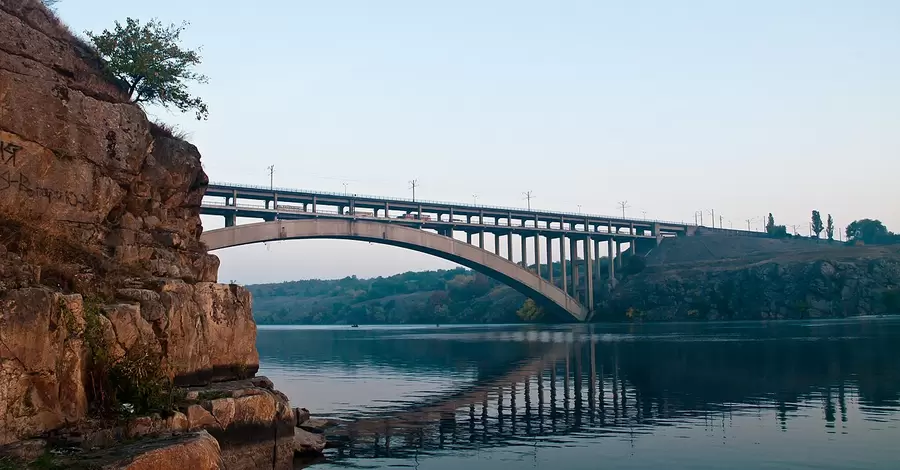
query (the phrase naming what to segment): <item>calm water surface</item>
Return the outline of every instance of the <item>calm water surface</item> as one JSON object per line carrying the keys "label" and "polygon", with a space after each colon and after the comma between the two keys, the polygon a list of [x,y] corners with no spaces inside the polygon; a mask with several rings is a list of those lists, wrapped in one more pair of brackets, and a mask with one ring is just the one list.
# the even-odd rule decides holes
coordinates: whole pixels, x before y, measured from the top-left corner
{"label": "calm water surface", "polygon": [[645,468],[900,469],[900,321],[892,319],[865,319],[849,321],[644,325],[348,328],[260,327],[258,339],[262,373],[270,377],[295,405],[308,407],[316,416],[338,418],[343,424],[329,436],[343,447],[327,451],[327,460],[313,468],[365,468],[406,467],[428,469],[540,468],[544,469]]}

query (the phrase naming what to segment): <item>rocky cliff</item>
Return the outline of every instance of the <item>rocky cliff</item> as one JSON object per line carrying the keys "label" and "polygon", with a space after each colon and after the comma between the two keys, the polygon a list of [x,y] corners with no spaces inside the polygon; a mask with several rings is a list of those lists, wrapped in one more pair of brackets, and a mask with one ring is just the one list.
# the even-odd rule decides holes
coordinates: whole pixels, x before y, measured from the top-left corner
{"label": "rocky cliff", "polygon": [[900,249],[893,247],[848,247],[823,244],[817,248],[791,252],[761,253],[734,258],[722,257],[709,261],[653,264],[640,273],[625,279],[603,303],[596,320],[628,319],[635,320],[742,320],[828,318],[884,314],[900,314]]}
{"label": "rocky cliff", "polygon": [[[151,359],[176,385],[197,385],[252,377],[259,365],[249,293],[240,286],[216,284],[218,261],[198,240],[202,230],[198,210],[208,181],[195,146],[166,135],[149,122],[143,111],[133,104],[114,82],[105,77],[95,53],[75,39],[38,0],[0,0],[0,269],[0,446],[79,422],[108,397],[99,377],[107,372],[96,367],[114,365],[128,358]],[[286,399],[273,395],[281,408],[288,409]]]}

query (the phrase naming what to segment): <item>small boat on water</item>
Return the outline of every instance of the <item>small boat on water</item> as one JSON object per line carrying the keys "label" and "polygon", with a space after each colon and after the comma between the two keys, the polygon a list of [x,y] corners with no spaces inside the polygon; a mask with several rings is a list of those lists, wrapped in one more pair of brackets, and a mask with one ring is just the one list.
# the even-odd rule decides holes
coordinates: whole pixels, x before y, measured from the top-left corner
{"label": "small boat on water", "polygon": [[353,328],[357,328],[360,326],[357,324],[352,324],[351,327]]}

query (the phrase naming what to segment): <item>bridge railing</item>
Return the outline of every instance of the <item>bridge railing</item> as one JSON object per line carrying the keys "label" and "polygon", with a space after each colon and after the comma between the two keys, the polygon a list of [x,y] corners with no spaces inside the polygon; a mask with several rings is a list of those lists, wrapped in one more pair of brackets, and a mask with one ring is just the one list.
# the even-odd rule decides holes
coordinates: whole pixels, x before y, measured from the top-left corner
{"label": "bridge railing", "polygon": [[[515,227],[536,228],[532,225],[530,226],[519,222],[515,222],[509,225],[505,224],[500,225],[494,224],[483,224],[471,223],[454,218],[452,221],[436,220],[410,219],[405,219],[401,217],[393,217],[377,216],[371,213],[341,214],[337,211],[323,210],[317,208],[317,212],[306,211],[299,207],[295,206],[289,206],[277,205],[275,209],[268,208],[261,206],[241,204],[235,205],[230,205],[220,202],[215,202],[205,201],[201,205],[215,207],[241,209],[257,211],[263,211],[272,213],[287,212],[303,214],[320,214],[377,219],[406,221],[410,223],[449,223],[466,224],[475,226],[496,227]],[[541,228],[550,229],[547,227],[536,227]]]}
{"label": "bridge railing", "polygon": [[277,187],[219,182],[210,182],[209,186],[217,186],[278,192],[303,193],[345,198],[359,198],[379,200],[391,200],[419,204],[446,205],[469,207],[481,209],[521,212],[542,213],[547,213],[582,219],[587,218],[599,219],[625,223],[637,222],[656,223],[671,225],[690,226],[694,225],[689,223],[656,219],[648,219],[626,218],[594,214],[568,212],[555,210],[527,209],[499,206],[419,199],[414,200],[410,198],[398,197],[385,198],[384,196],[377,196],[354,193],[346,193]]}

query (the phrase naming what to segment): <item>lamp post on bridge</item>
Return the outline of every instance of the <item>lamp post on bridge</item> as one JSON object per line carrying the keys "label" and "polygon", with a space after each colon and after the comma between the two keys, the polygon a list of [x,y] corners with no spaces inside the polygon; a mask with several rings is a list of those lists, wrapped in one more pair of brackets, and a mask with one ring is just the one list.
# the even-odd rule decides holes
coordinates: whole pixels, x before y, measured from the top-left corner
{"label": "lamp post on bridge", "polygon": [[347,182],[343,182],[344,190],[344,195],[347,196],[348,194],[348,184]]}
{"label": "lamp post on bridge", "polygon": [[274,172],[275,166],[271,165],[267,167],[267,168],[270,178],[270,191],[274,191]]}
{"label": "lamp post on bridge", "polygon": [[478,194],[474,194],[472,195],[473,201],[473,205],[477,205]]}

